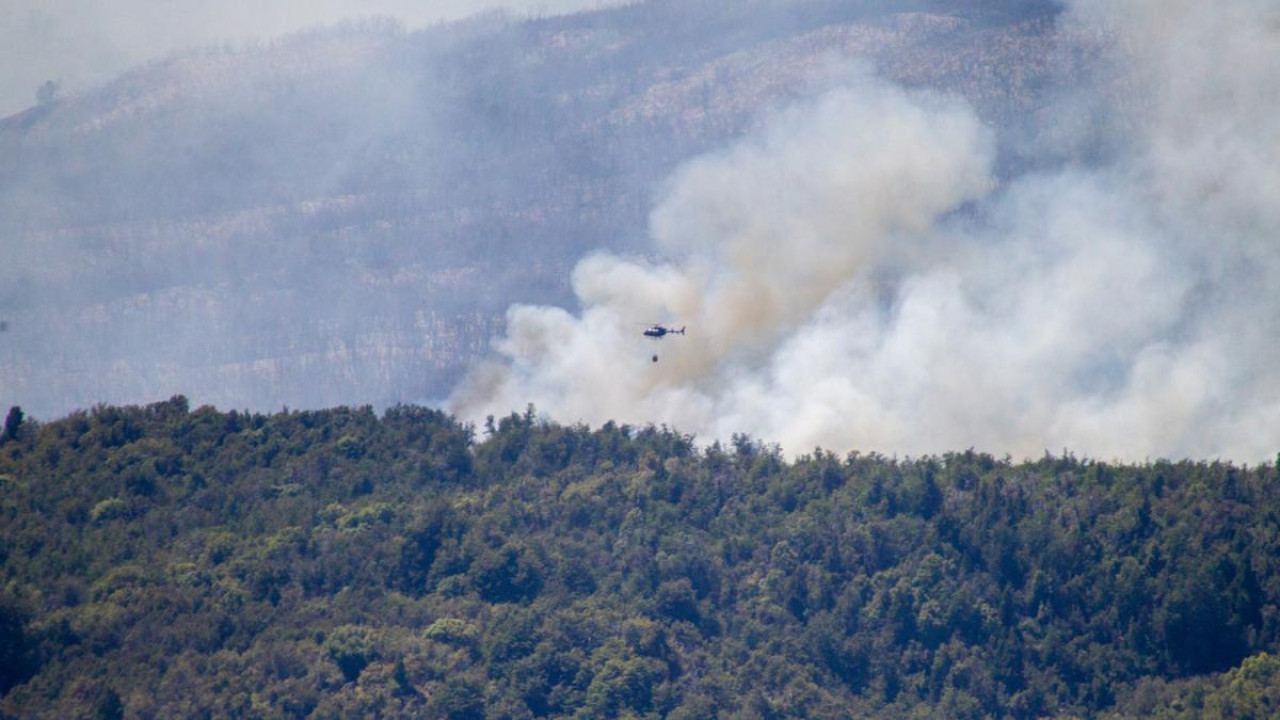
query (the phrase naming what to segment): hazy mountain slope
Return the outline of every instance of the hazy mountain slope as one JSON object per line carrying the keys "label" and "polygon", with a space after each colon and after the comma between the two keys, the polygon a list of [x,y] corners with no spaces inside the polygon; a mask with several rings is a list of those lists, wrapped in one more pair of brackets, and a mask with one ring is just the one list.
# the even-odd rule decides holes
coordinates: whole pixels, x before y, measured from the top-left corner
{"label": "hazy mountain slope", "polygon": [[[0,313],[10,329],[0,336],[0,397],[44,417],[100,401],[137,401],[178,392],[225,406],[262,408],[440,397],[502,325],[501,311],[512,301],[568,302],[567,273],[575,260],[594,247],[648,252],[643,227],[654,189],[680,160],[723,145],[771,107],[804,93],[834,63],[858,57],[897,81],[959,93],[969,99],[987,122],[1011,130],[1047,107],[1050,89],[1087,73],[1086,56],[1059,39],[1048,3],[896,3],[756,2],[725,9],[716,4],[652,2],[566,17],[516,22],[496,15],[408,34],[392,23],[367,23],[285,38],[250,47],[197,50],[137,69],[92,93],[40,106],[0,122]],[[1005,151],[1007,167],[1017,168],[1017,147]]]}

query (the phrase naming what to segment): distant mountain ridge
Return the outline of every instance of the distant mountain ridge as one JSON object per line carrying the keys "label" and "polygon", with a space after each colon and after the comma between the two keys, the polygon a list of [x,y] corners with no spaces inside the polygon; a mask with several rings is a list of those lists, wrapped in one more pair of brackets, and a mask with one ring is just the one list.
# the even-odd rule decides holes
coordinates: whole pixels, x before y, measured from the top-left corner
{"label": "distant mountain ridge", "polygon": [[[266,409],[371,401],[380,405],[441,397],[503,326],[502,312],[511,302],[571,303],[567,272],[586,251],[601,248],[648,254],[645,224],[655,189],[680,161],[727,144],[766,112],[804,94],[825,65],[856,58],[895,81],[964,95],[985,121],[1013,136],[1044,120],[1054,90],[1088,75],[1095,56],[1056,29],[1056,3],[746,2],[742,4],[650,2],[561,17],[519,20],[493,15],[408,33],[393,22],[369,21],[243,47],[197,50],[143,66],[94,91],[45,104],[0,122],[0,310],[11,330],[0,337],[0,397],[45,418],[99,402],[138,402],[179,392],[224,406]],[[1019,172],[1017,148],[1011,143],[1002,153],[1002,172]]]}

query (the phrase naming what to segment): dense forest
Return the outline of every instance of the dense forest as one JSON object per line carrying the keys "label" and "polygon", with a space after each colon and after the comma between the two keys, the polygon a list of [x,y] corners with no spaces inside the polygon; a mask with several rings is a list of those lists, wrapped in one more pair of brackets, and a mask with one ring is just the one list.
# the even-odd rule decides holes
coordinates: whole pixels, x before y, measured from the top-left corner
{"label": "dense forest", "polygon": [[368,408],[258,414],[190,408],[182,396],[144,407],[101,406],[54,422],[36,423],[11,410],[0,444],[0,717],[33,718],[645,717],[650,718],[810,718],[1275,717],[1280,693],[1280,477],[1275,466],[1196,462],[1117,465],[1060,455],[1020,464],[971,451],[915,459],[815,450],[793,460],[748,436],[704,447],[668,427],[558,426],[530,411],[473,428],[433,409],[399,406],[379,416]]}

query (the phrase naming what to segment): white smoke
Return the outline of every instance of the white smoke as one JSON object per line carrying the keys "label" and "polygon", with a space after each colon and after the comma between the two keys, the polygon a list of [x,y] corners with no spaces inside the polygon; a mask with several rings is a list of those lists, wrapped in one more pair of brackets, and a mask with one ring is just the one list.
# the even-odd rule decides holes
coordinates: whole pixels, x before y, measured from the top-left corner
{"label": "white smoke", "polygon": [[[1075,31],[1114,37],[1118,76],[1098,85],[1094,104],[1118,118],[1120,158],[1016,179],[998,188],[991,178],[994,142],[966,105],[928,94],[914,93],[863,77],[770,119],[736,147],[692,162],[677,173],[652,216],[652,235],[666,263],[597,254],[578,265],[573,279],[582,314],[546,307],[513,306],[497,360],[473,372],[449,404],[471,420],[533,404],[560,421],[664,422],[709,440],[741,431],[798,453],[814,447],[924,453],[971,447],[1026,457],[1064,448],[1100,458],[1221,457],[1250,461],[1271,458],[1280,443],[1280,183],[1280,13],[1270,2],[1111,2],[1079,1],[1063,21]],[[643,339],[641,322],[688,325],[689,336]]]}

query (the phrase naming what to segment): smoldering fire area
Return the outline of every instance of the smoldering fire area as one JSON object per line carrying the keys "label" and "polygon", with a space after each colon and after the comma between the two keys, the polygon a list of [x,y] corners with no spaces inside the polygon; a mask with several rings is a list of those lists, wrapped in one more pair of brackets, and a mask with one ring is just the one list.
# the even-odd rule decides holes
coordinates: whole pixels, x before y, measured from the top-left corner
{"label": "smoldering fire area", "polygon": [[[1052,163],[1060,138],[1045,137],[1025,151],[1053,168],[995,181],[995,141],[966,102],[927,91],[911,91],[863,72],[814,98],[772,115],[736,143],[683,164],[668,180],[649,220],[661,261],[603,252],[580,261],[572,275],[580,313],[547,306],[513,305],[495,360],[472,372],[448,407],[474,419],[532,404],[558,421],[665,423],[709,440],[744,432],[801,453],[814,447],[928,454],[966,446],[1029,457],[1060,448],[1106,458],[1221,457],[1254,462],[1271,457],[1280,410],[1280,374],[1276,367],[1280,290],[1267,280],[1280,261],[1274,191],[1280,187],[1280,97],[1273,91],[1280,72],[1280,38],[1263,5],[1241,1],[1213,11],[1191,5],[1078,3],[1058,22],[1111,39],[1116,73],[1084,100],[1114,150],[1101,158]],[[662,362],[655,365],[632,320],[657,317],[689,324],[689,337],[662,343]]]}

